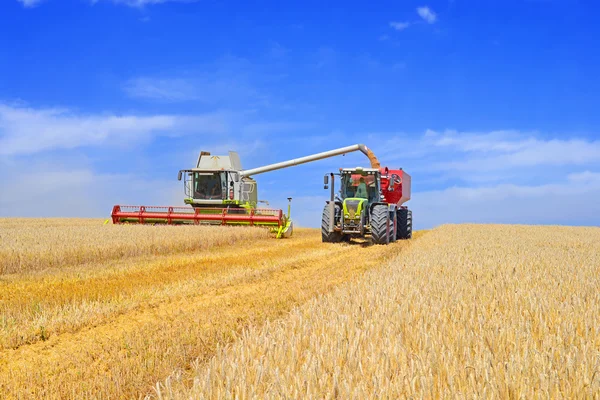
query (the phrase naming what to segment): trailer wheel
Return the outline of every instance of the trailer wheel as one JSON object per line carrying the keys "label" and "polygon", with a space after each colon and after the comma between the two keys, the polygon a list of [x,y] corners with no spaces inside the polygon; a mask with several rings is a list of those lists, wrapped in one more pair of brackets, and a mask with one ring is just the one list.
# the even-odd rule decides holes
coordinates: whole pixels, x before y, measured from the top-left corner
{"label": "trailer wheel", "polygon": [[[329,232],[328,230],[331,219],[335,218],[335,215],[330,215],[330,209],[328,205],[325,205],[322,216],[322,243],[339,243],[343,238],[341,232]],[[340,206],[337,203],[335,206],[335,214],[339,214],[341,210]]]}
{"label": "trailer wheel", "polygon": [[391,230],[393,227],[393,221],[389,220],[390,213],[389,212],[389,208],[387,205],[379,204],[374,206],[371,212],[371,231],[373,242],[376,244],[389,244],[391,235]]}
{"label": "trailer wheel", "polygon": [[412,211],[405,208],[400,208],[397,213],[397,239],[412,239]]}

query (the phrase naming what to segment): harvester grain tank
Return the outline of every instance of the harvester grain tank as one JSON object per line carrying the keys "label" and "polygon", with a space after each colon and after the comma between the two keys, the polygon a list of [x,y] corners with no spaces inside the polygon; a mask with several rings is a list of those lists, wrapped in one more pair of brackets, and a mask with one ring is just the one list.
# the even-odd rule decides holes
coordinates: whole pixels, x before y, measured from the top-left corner
{"label": "harvester grain tank", "polygon": [[117,205],[113,207],[112,218],[114,224],[125,223],[238,225],[259,226],[269,227],[279,237],[289,237],[293,231],[289,204],[287,214],[280,210],[261,208],[259,206],[257,182],[251,176],[357,151],[364,153],[370,160],[372,167],[379,168],[379,163],[374,155],[365,145],[358,144],[264,166],[244,170],[237,152],[232,151],[226,156],[213,155],[205,151],[200,152],[195,168],[179,170],[178,179],[183,180],[185,196],[184,202],[188,207],[125,206]]}
{"label": "harvester grain tank", "polygon": [[[324,177],[325,188],[331,185],[330,199],[325,206],[322,215],[322,242],[338,242],[355,237],[364,237],[370,235],[375,244],[387,244],[398,239],[410,239],[412,235],[412,212],[403,204],[410,200],[411,188],[411,176],[401,169],[390,169],[386,167],[370,168],[341,168],[337,174],[332,173]],[[339,176],[341,185],[339,193],[335,193],[335,176]]]}

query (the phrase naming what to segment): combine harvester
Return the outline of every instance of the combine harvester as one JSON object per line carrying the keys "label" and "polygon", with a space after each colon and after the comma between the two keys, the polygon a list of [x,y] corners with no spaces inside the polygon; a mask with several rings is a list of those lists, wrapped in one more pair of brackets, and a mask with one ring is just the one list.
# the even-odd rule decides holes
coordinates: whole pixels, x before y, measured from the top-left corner
{"label": "combine harvester", "polygon": [[239,155],[231,150],[228,156],[216,156],[204,151],[200,153],[195,168],[179,171],[178,180],[184,180],[185,203],[192,207],[132,206],[114,205],[111,216],[114,224],[130,223],[149,224],[239,225],[268,227],[279,238],[292,236],[293,225],[290,215],[290,203],[286,214],[281,210],[258,208],[258,203],[265,203],[258,200],[257,183],[251,176],[357,151],[364,153],[369,159],[373,168],[379,168],[379,162],[372,152],[362,143],[333,150],[243,171]]}

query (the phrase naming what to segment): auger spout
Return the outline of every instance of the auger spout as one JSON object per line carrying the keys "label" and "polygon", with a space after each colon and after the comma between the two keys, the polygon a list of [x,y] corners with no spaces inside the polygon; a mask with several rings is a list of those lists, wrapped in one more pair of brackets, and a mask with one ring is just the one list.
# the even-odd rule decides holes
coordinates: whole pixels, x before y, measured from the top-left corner
{"label": "auger spout", "polygon": [[360,151],[369,158],[372,168],[380,168],[380,164],[377,158],[371,150],[363,144],[356,144],[353,145],[328,151],[277,163],[251,169],[240,171],[241,177],[246,177],[272,171],[298,165],[327,158],[358,151]]}

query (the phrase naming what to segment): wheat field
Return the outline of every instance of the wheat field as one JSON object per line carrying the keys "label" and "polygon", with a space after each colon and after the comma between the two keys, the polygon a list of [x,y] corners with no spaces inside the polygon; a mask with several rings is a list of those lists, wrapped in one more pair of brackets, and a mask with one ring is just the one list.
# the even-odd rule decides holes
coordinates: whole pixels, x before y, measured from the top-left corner
{"label": "wheat field", "polygon": [[111,226],[95,220],[0,220],[0,260],[6,272],[0,275],[0,398],[134,398],[152,395],[155,384],[164,380],[175,371],[191,371],[192,365],[214,356],[218,347],[233,341],[247,326],[260,326],[266,321],[284,317],[292,308],[359,276],[369,269],[378,267],[390,257],[410,247],[411,243],[404,242],[385,247],[356,244],[323,245],[317,230],[299,228],[291,240],[272,240],[263,229],[221,227],[141,226]]}
{"label": "wheat field", "polygon": [[215,245],[232,244],[244,239],[256,238],[261,236],[266,239],[268,235],[265,231],[251,231],[238,227],[226,227],[220,231],[216,231],[211,226],[179,226],[174,229],[170,226],[113,225],[100,219],[56,219],[0,218],[0,275],[60,267],[62,269],[70,265],[91,262],[104,261],[142,255],[170,254],[185,251],[207,249]]}
{"label": "wheat field", "polygon": [[156,387],[154,395],[161,398],[239,399],[288,398],[362,399],[371,398],[600,398],[600,228],[586,228],[477,225],[456,225],[437,228],[415,242],[411,248],[353,282],[293,310],[286,318],[245,330],[235,342],[220,349],[208,362],[195,362],[190,384],[189,373],[176,372]]}
{"label": "wheat field", "polygon": [[322,244],[318,230],[298,229],[290,240],[274,240],[262,229],[222,227],[104,226],[101,220],[32,220],[8,219],[0,220],[0,328],[0,398],[105,398],[350,398],[600,398],[600,228],[586,228],[494,225],[450,225],[415,233],[414,239],[385,246],[369,246],[367,242]]}

